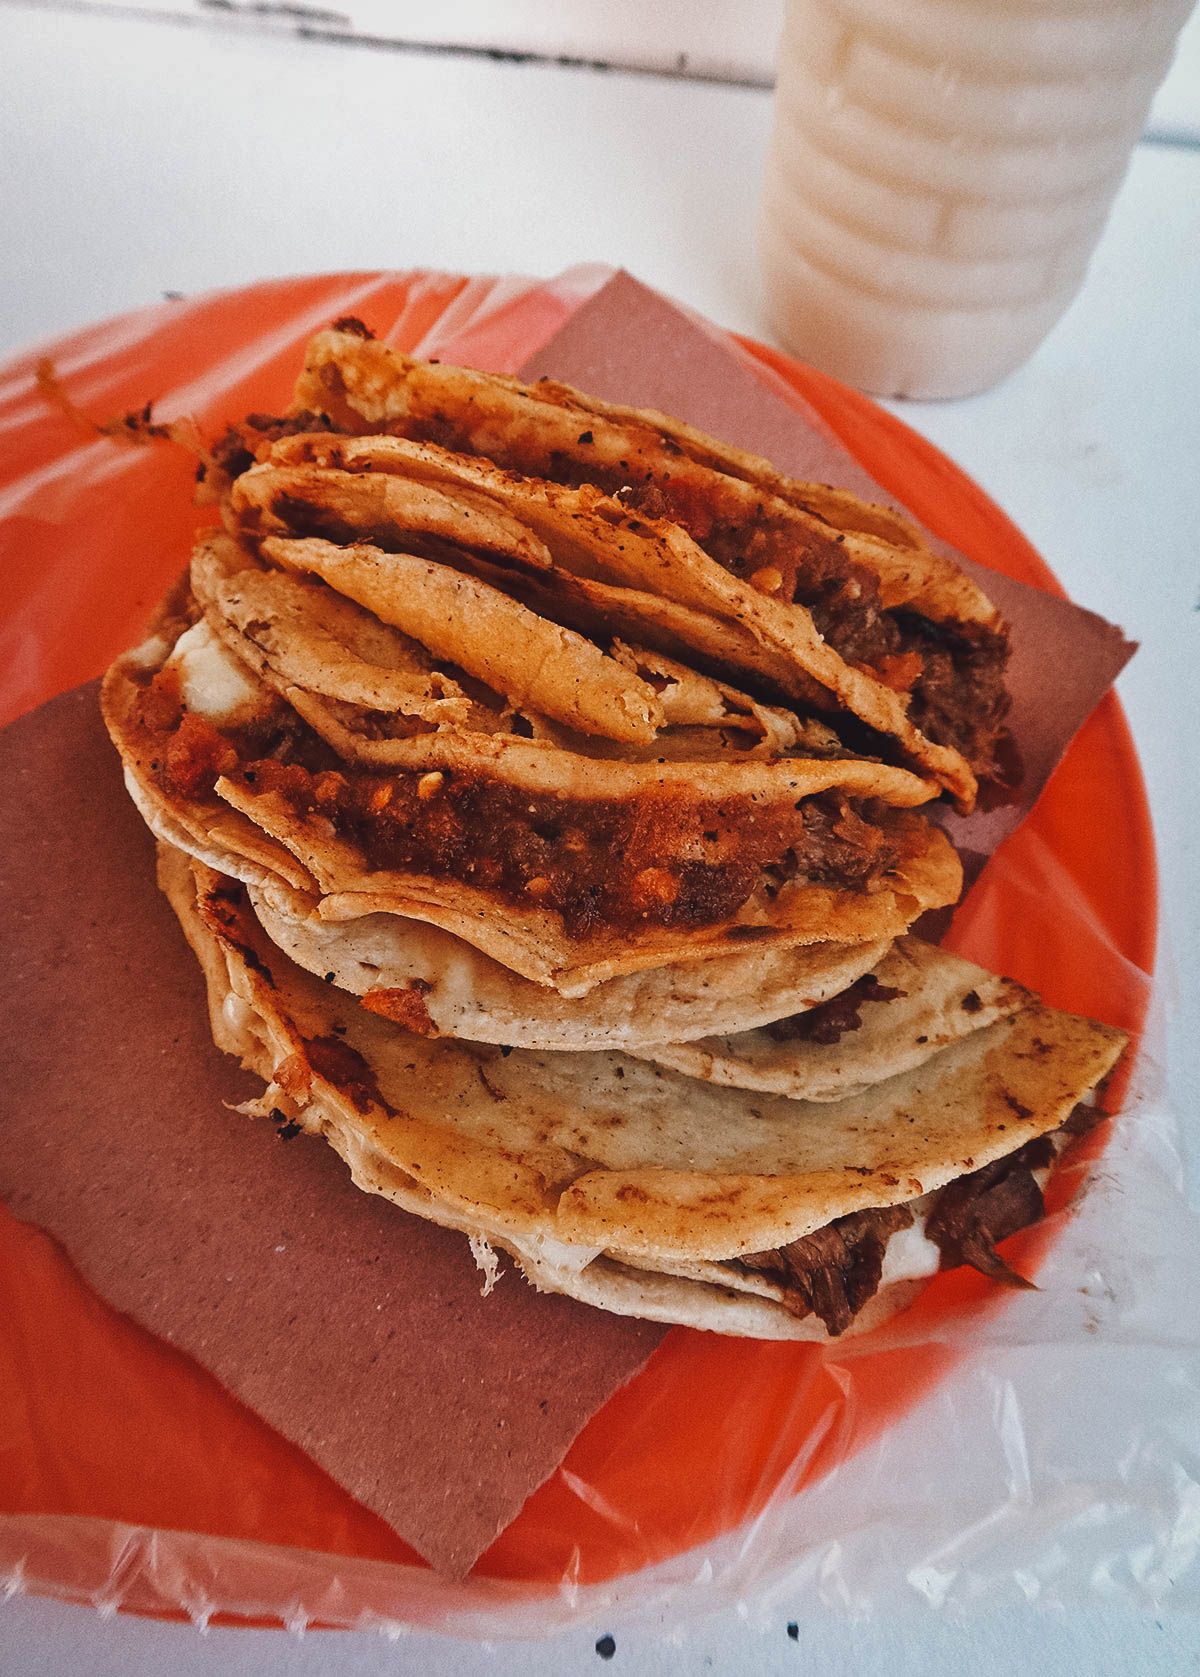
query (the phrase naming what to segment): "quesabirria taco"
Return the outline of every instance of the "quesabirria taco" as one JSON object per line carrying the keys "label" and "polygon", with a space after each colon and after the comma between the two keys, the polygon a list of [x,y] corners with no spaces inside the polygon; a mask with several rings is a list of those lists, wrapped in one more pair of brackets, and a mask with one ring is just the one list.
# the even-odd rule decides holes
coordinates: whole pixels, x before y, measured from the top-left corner
{"label": "quesabirria taco", "polygon": [[317,896],[320,916],[334,921],[382,911],[440,926],[522,976],[572,994],[619,975],[763,944],[866,943],[899,934],[923,911],[955,900],[961,868],[945,836],[914,811],[935,788],[906,769],[852,756],[822,725],[762,702],[667,655],[562,628],[449,562],[383,552],[364,554],[314,538],[288,543],[285,567],[225,535],[198,544],[187,589],[166,605],[151,639],[112,667],[104,686],[105,714],[135,799],[158,835],[252,884],[276,879]]}
{"label": "quesabirria taco", "polygon": [[[1015,1281],[994,1244],[1041,1215],[1044,1175],[1079,1120],[1075,1109],[1112,1067],[1125,1041],[1117,1030],[1047,1008],[1013,986],[1000,997],[986,972],[955,960],[950,984],[941,953],[912,941],[884,976],[904,978],[910,999],[932,1015],[961,1014],[935,1051],[915,1065],[903,1032],[890,1065],[885,1041],[874,1040],[869,1083],[835,1100],[826,1078],[820,1102],[705,1083],[615,1051],[550,1053],[431,1037],[373,1013],[348,993],[301,969],[267,938],[241,885],[164,846],[159,877],[206,972],[214,1036],[268,1084],[253,1110],[289,1130],[322,1134],[346,1160],[358,1185],[469,1236],[485,1267],[494,1248],[510,1253],[532,1284],[621,1312],[758,1337],[826,1339],[874,1325],[911,1300],[915,1287],[943,1266],[965,1262]],[[792,1059],[802,1069],[806,1045],[796,1041]]]}
{"label": "quesabirria taco", "polygon": [[512,379],[414,360],[373,339],[358,322],[348,321],[313,338],[294,394],[293,417],[318,419],[351,436],[380,433],[482,458],[522,477],[587,488],[602,518],[633,514],[636,528],[675,545],[680,572],[724,571],[742,586],[738,598],[747,621],[793,648],[828,710],[850,712],[863,725],[858,736],[890,741],[903,758],[933,775],[967,808],[973,802],[977,778],[998,775],[1007,702],[1003,679],[1008,650],[1004,624],[984,594],[949,559],[933,552],[916,529],[890,510],[868,506],[846,492],[788,480],[760,461],[660,414],[601,403],[559,384],[524,386]]}

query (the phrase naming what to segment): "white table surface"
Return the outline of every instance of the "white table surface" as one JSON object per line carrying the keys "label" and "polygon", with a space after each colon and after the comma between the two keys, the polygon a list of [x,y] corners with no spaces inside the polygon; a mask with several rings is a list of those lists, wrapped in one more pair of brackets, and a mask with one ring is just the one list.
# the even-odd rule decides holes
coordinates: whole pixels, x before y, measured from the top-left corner
{"label": "white table surface", "polygon": [[[160,298],[294,271],[419,267],[549,274],[586,259],[617,263],[726,326],[763,335],[753,260],[755,196],[771,112],[763,88],[437,53],[411,53],[117,15],[0,5],[0,357],[69,327]],[[1159,141],[1140,146],[1081,295],[1033,360],[997,390],[965,402],[891,405],[986,487],[1038,546],[1074,597],[1122,624],[1144,647],[1119,685],[1142,758],[1160,847],[1164,943],[1160,969],[1172,1021],[1167,1061],[1174,1108],[1200,1157],[1200,981],[1196,830],[1200,819],[1200,610],[1200,150]],[[670,1637],[662,1627],[614,1628],[614,1672],[800,1672],[983,1677],[1023,1669],[1111,1677],[1200,1669],[1200,1624],[1167,1608],[1089,1607],[1058,1614],[995,1608],[952,1622],[919,1604],[862,1622],[801,1615],[796,1640],[787,1636],[788,1606],[760,1611],[752,1603]],[[19,1595],[0,1605],[0,1671],[22,1677],[79,1669],[97,1677],[181,1673],[563,1672],[601,1669],[592,1632],[492,1649],[413,1636],[391,1644],[372,1637],[195,1629],[117,1618]],[[1191,110],[1192,81],[1173,85],[1169,110]]]}

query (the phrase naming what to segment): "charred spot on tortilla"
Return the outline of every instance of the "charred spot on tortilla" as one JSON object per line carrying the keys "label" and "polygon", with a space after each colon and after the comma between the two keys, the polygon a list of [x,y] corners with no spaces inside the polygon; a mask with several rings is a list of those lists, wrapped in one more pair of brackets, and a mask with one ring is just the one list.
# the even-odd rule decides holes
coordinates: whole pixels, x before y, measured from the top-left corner
{"label": "charred spot on tortilla", "polygon": [[268,985],[273,982],[270,968],[252,942],[239,932],[244,923],[247,903],[245,888],[239,882],[225,878],[219,878],[218,882],[205,893],[199,904],[200,911],[214,929],[219,929],[220,935],[234,948],[250,970],[259,975]]}
{"label": "charred spot on tortilla", "polygon": [[302,1133],[303,1127],[297,1120],[290,1118],[277,1107],[272,1109],[270,1115],[271,1121],[275,1124],[277,1137],[280,1141],[287,1142]]}

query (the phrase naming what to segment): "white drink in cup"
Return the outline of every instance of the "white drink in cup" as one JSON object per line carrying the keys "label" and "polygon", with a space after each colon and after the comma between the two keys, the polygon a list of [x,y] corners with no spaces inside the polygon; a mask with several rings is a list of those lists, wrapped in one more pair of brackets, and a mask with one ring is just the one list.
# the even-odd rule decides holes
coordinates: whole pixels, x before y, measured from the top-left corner
{"label": "white drink in cup", "polygon": [[789,351],[863,390],[887,396],[952,397],[987,389],[1027,359],[1075,296],[1193,0],[828,0],[787,0],[762,216],[762,260],[770,322]]}

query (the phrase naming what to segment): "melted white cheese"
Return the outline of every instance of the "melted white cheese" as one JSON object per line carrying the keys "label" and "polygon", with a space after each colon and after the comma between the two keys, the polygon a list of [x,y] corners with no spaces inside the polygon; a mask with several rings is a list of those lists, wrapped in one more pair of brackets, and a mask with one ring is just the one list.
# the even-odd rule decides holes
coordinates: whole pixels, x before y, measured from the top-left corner
{"label": "melted white cheese", "polygon": [[[881,1288],[896,1282],[926,1279],[937,1273],[941,1266],[940,1248],[925,1235],[926,1220],[937,1195],[928,1194],[907,1203],[914,1220],[911,1225],[892,1234],[885,1247],[880,1284]],[[1043,1192],[1051,1174],[1051,1166],[1031,1172]],[[1065,1146],[1066,1138],[1057,1134],[1050,1136],[1057,1154]]]}
{"label": "melted white cheese", "polygon": [[933,1196],[924,1196],[920,1200],[909,1203],[914,1217],[914,1224],[893,1233],[886,1244],[880,1283],[881,1288],[899,1281],[924,1279],[937,1273],[941,1262],[940,1249],[925,1234],[926,1217],[932,1203]]}
{"label": "melted white cheese", "polygon": [[604,1248],[564,1244],[544,1235],[540,1235],[526,1244],[531,1256],[538,1262],[568,1271],[581,1272],[603,1252]]}
{"label": "melted white cheese", "polygon": [[261,704],[261,689],[215,636],[205,620],[190,627],[179,639],[167,665],[179,672],[182,698],[187,709],[213,722],[232,723],[248,719]]}
{"label": "melted white cheese", "polygon": [[226,996],[222,1004],[222,1012],[226,1023],[232,1031],[239,1034],[254,1033],[254,1027],[257,1023],[258,1016],[253,1008],[237,994],[231,991]]}

